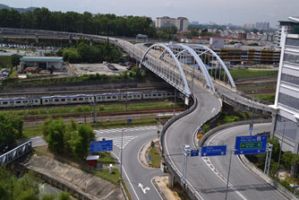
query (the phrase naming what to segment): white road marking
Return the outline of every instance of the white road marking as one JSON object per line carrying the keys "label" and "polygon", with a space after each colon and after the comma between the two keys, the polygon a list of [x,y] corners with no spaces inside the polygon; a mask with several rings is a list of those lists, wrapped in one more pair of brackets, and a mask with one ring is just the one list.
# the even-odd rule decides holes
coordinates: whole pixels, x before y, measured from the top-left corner
{"label": "white road marking", "polygon": [[142,127],[123,128],[109,129],[94,130],[94,132],[95,132],[97,136],[102,134],[113,133],[119,133],[123,131],[124,131],[124,135],[127,132],[131,132],[147,130],[153,130],[157,129],[157,126],[144,126]]}
{"label": "white road marking", "polygon": [[[106,137],[98,137],[97,140],[103,140],[101,139],[109,140],[113,140],[113,145],[119,148],[120,149],[121,149],[121,145],[122,137],[112,137],[114,138]],[[123,149],[133,140],[139,136],[123,136],[123,142],[122,149]]]}
{"label": "white road marking", "polygon": [[142,183],[139,183],[138,186],[142,191],[144,194],[147,194],[145,193],[151,189],[148,187],[144,187]]}
{"label": "white road marking", "polygon": [[[136,196],[137,200],[141,200],[140,199],[137,194],[137,192],[136,192],[134,187],[130,179],[129,180],[129,176],[128,176],[126,171],[124,167],[122,167],[122,169],[126,177],[126,178],[128,181],[132,189],[135,196]],[[110,152],[118,159],[119,162],[119,157],[117,156],[116,155],[114,152]]]}
{"label": "white road marking", "polygon": [[[225,178],[224,177],[215,167],[212,163],[209,158],[205,157],[207,158],[203,159],[203,160],[205,163],[218,178],[225,183],[226,183],[227,179]],[[211,138],[207,143],[209,146],[212,142],[213,144],[213,141],[217,135],[218,134],[216,134],[211,137]],[[248,200],[247,199],[243,194],[238,191],[234,191],[244,200]],[[233,189],[235,189],[234,185],[232,185],[229,181],[229,187]]]}

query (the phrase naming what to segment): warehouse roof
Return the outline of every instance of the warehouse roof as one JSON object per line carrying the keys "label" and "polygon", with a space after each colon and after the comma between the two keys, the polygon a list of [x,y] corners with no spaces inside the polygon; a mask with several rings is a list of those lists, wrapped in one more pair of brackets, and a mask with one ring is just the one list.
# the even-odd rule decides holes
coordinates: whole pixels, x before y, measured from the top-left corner
{"label": "warehouse roof", "polygon": [[20,61],[23,62],[63,62],[63,57],[33,57],[25,56],[21,58]]}

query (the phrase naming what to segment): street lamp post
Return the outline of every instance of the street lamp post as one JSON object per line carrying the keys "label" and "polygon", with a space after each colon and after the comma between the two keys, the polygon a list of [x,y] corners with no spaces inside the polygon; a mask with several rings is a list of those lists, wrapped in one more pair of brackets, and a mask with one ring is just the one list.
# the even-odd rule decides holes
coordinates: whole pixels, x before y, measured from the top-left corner
{"label": "street lamp post", "polygon": [[229,183],[230,175],[231,167],[232,155],[234,150],[232,149],[230,153],[229,164],[228,174],[227,177],[226,187],[225,200],[227,200],[228,196],[228,191]]}

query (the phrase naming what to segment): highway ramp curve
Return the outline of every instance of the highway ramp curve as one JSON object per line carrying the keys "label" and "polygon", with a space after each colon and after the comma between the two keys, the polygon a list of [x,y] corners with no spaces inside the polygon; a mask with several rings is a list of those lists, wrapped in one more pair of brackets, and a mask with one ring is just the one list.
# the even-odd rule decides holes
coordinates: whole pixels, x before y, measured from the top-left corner
{"label": "highway ramp curve", "polygon": [[[193,93],[194,97],[198,102],[197,107],[190,113],[171,124],[166,130],[163,136],[163,147],[164,157],[167,163],[168,168],[175,172],[175,177],[181,182],[185,168],[183,150],[185,143],[195,149],[195,134],[197,129],[204,123],[220,112],[223,103],[214,95],[203,88],[196,82]],[[187,163],[187,183],[186,185],[187,193],[192,193],[192,196],[198,199],[211,200],[225,199],[227,177],[230,152],[226,156],[205,158],[199,157],[189,157]],[[240,160],[238,156],[233,155],[232,160],[229,190],[228,195],[228,200],[281,200],[288,199],[272,186],[247,168]],[[206,140],[206,145],[220,145],[227,144],[229,150],[233,147],[236,135],[244,135],[248,134],[248,125],[244,125],[222,130],[216,133]],[[269,129],[269,124],[260,124],[255,127],[255,131],[261,132]]]}

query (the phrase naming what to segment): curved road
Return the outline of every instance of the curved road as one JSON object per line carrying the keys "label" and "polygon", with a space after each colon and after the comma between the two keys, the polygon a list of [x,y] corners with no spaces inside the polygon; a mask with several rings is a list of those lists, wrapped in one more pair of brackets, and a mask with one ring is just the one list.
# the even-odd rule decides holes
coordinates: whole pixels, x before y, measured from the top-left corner
{"label": "curved road", "polygon": [[[238,199],[249,200],[257,200],[261,199],[266,200],[281,200],[288,199],[284,196],[273,187],[246,167],[241,161],[238,156],[233,155],[232,158],[230,180],[229,199],[233,199],[232,194],[238,191],[239,195]],[[206,145],[220,145],[227,144],[229,151],[234,147],[235,141],[235,137],[241,135],[248,135],[248,131],[249,125],[247,124],[233,127],[221,130],[211,137],[206,141]],[[219,176],[225,177],[224,180],[226,181],[228,170],[230,152],[225,156],[211,157],[205,160],[210,161],[210,166],[214,166]],[[270,122],[265,124],[254,124],[254,134],[272,130],[271,129],[271,126]],[[211,193],[215,193],[227,190],[224,186],[208,191]]]}
{"label": "curved road", "polygon": [[157,138],[157,127],[153,126],[146,127],[142,127],[118,129],[111,129],[96,131],[97,139],[105,138],[113,140],[114,147],[113,152],[116,157],[120,160],[121,135],[123,130],[123,177],[127,187],[131,195],[132,199],[137,200],[161,200],[162,198],[159,193],[156,189],[152,182],[152,177],[163,175],[160,169],[149,168],[145,167],[140,163],[139,158],[139,153],[144,145]]}
{"label": "curved road", "polygon": [[[195,139],[194,135],[197,129],[206,121],[218,113],[221,108],[221,101],[201,87],[199,83],[195,83],[197,87],[195,87],[193,92],[200,105],[190,114],[178,120],[168,128],[165,134],[165,153],[171,164],[181,177],[184,171],[184,156],[182,156],[184,144],[188,144],[195,149]],[[187,163],[187,181],[196,192],[198,199],[213,200],[224,199],[226,191],[226,179],[228,170],[229,154],[227,156],[206,158],[196,157],[189,157]],[[274,188],[248,169],[242,164],[237,156],[233,156],[230,180],[230,184],[228,199],[233,200],[258,200],[262,199],[267,200],[282,200],[287,198],[283,196]],[[206,143],[210,145],[215,144],[215,145],[226,144],[230,147],[234,145],[236,135],[245,135],[248,131],[248,125],[236,127],[222,131],[209,138]],[[260,132],[270,129],[269,125],[256,125],[254,130]]]}

